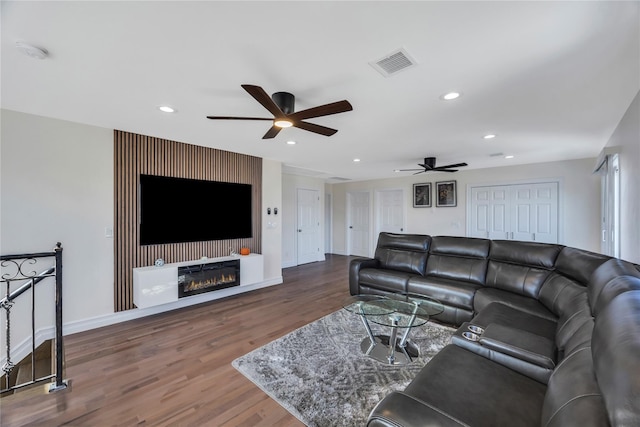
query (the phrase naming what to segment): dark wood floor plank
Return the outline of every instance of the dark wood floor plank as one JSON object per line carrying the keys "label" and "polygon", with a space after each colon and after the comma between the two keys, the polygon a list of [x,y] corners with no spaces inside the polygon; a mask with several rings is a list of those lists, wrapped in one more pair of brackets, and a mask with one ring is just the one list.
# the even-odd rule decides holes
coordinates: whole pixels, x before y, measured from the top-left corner
{"label": "dark wood floor plank", "polygon": [[106,425],[129,426],[280,426],[299,427],[304,425],[231,366],[232,360],[275,339],[341,308],[341,301],[348,296],[348,265],[351,257],[328,255],[326,261],[308,264],[283,270],[283,284],[215,301],[130,321],[65,337],[65,377],[71,380],[71,389],[52,394],[30,390],[0,399],[0,426],[101,426]]}

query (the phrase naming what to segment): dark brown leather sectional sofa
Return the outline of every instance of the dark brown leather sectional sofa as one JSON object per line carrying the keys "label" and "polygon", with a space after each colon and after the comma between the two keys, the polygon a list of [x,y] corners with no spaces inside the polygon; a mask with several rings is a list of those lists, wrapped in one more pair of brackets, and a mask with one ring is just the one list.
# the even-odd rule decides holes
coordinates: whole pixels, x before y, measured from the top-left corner
{"label": "dark brown leather sectional sofa", "polygon": [[[445,311],[434,319],[459,327],[451,342],[432,359],[403,391],[393,392],[380,401],[369,417],[368,426],[640,426],[640,271],[637,265],[603,255],[561,245],[455,237],[380,233],[374,258],[358,258],[351,262],[349,276],[350,294],[412,294],[436,298],[445,305]],[[480,326],[485,331],[472,342],[461,335],[471,325]]]}

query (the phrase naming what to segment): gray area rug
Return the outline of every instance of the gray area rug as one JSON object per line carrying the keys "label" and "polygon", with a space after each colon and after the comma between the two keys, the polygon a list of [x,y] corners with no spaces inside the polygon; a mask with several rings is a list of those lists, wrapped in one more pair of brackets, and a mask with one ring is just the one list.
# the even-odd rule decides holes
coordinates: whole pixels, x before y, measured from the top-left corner
{"label": "gray area rug", "polygon": [[[322,427],[345,426],[364,426],[371,411],[378,402],[391,391],[404,389],[421,368],[443,347],[449,343],[455,329],[431,323],[413,329],[410,338],[419,345],[421,354],[412,364],[401,366],[389,366],[368,357],[361,353],[360,343],[367,335],[358,316],[345,310],[340,310],[304,326],[233,361],[233,366],[307,426]],[[372,325],[373,332],[388,334],[388,328]]]}

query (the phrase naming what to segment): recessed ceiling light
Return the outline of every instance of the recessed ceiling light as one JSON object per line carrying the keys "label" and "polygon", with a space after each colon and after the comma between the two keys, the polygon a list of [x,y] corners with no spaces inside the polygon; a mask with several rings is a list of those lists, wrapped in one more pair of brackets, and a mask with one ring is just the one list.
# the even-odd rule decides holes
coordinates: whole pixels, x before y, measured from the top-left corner
{"label": "recessed ceiling light", "polygon": [[288,145],[295,145],[296,143],[296,141],[290,140],[286,142]]}
{"label": "recessed ceiling light", "polygon": [[162,105],[158,107],[159,110],[166,113],[172,113],[176,111],[175,109],[169,106],[165,105]]}
{"label": "recessed ceiling light", "polygon": [[22,42],[18,41],[15,45],[18,50],[25,55],[35,59],[45,59],[48,55],[48,50],[41,48]]}
{"label": "recessed ceiling light", "polygon": [[485,139],[492,139],[496,137],[496,135],[494,134],[488,134],[483,137]]}
{"label": "recessed ceiling light", "polygon": [[507,159],[511,159],[515,157],[514,155],[507,155],[503,158]]}
{"label": "recessed ceiling light", "polygon": [[354,157],[353,162],[359,162],[362,161],[358,158],[355,158]]}
{"label": "recessed ceiling light", "polygon": [[453,100],[459,98],[462,94],[459,92],[450,92],[441,96],[441,99],[444,100]]}

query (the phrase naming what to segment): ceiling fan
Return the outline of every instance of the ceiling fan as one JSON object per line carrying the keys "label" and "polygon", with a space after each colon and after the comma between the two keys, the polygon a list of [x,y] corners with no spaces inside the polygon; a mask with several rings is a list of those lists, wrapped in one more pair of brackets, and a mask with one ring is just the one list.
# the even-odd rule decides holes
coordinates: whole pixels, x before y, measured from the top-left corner
{"label": "ceiling fan", "polygon": [[435,171],[442,172],[456,172],[459,170],[453,168],[468,166],[467,163],[462,163],[452,164],[441,166],[436,167],[436,157],[426,157],[423,164],[418,164],[423,169],[402,169],[397,171],[418,171],[414,175],[422,173]]}
{"label": "ceiling fan", "polygon": [[294,110],[295,98],[293,94],[286,92],[276,92],[271,97],[259,86],[243,84],[242,87],[274,116],[273,118],[247,117],[207,116],[208,119],[217,120],[259,120],[272,121],[273,123],[271,127],[261,139],[268,139],[273,138],[284,128],[293,126],[305,130],[327,136],[335,134],[337,130],[323,126],[303,121],[303,120],[345,112],[353,110],[352,106],[348,101],[344,100],[319,106],[296,112]]}

